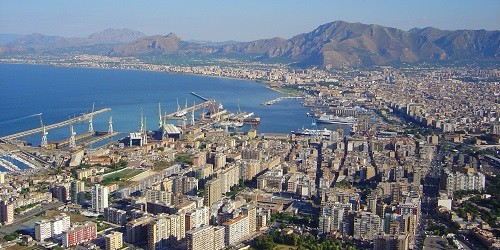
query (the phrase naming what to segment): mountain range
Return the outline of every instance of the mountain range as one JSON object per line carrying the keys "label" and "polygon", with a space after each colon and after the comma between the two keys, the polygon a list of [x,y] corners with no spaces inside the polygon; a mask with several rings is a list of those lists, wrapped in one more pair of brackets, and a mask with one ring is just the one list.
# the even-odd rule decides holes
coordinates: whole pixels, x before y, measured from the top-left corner
{"label": "mountain range", "polygon": [[[415,28],[408,31],[372,24],[350,23],[342,21],[336,21],[324,24],[310,32],[297,35],[287,39],[277,37],[246,42],[236,42],[232,41],[220,43],[189,41],[184,41],[175,34],[147,36],[140,32],[124,29],[119,30],[109,29],[92,35],[86,38],[65,38],[35,34],[13,38],[11,34],[8,43],[0,47],[0,52],[16,52],[32,50],[43,51],[65,48],[72,48],[73,52],[78,52],[79,48],[85,46],[88,52],[92,46],[101,45],[101,52],[113,56],[130,56],[201,57],[209,55],[223,57],[233,56],[244,57],[257,61],[278,61],[301,67],[339,68],[344,67],[359,67],[377,65],[389,65],[403,63],[428,62],[491,61],[498,64],[500,57],[500,32],[483,30],[442,30],[430,27],[424,28]],[[0,36],[0,41],[6,40]]]}

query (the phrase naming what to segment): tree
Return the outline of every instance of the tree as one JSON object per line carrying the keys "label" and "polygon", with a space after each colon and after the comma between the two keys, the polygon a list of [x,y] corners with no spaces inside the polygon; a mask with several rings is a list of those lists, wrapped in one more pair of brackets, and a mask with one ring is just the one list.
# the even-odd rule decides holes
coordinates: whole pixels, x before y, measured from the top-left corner
{"label": "tree", "polygon": [[259,236],[254,239],[254,247],[255,249],[264,250],[270,250],[275,249],[276,245],[271,238],[272,237],[266,236]]}

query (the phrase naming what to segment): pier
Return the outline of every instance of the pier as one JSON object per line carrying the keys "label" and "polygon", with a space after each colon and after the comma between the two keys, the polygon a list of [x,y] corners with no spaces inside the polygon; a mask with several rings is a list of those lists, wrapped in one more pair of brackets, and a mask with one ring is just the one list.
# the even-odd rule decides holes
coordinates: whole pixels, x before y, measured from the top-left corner
{"label": "pier", "polygon": [[[96,134],[93,132],[87,132],[87,133],[76,136],[75,140],[76,142],[93,137]],[[53,143],[55,144],[56,148],[60,148],[69,145],[70,140],[69,138],[58,142]]]}
{"label": "pier", "polygon": [[179,119],[179,115],[177,114],[186,114],[196,110],[206,108],[215,105],[215,100],[208,100],[204,102],[184,109],[182,109],[180,110],[170,114],[164,115],[163,118],[167,120],[174,119]]}
{"label": "pier", "polygon": [[[45,126],[45,130],[47,131],[48,130],[57,128],[70,125],[71,123],[80,122],[91,119],[94,115],[100,114],[111,110],[111,108],[105,108],[96,111],[73,118],[57,123]],[[40,133],[42,132],[43,128],[39,128],[33,129],[6,136],[0,138],[2,140],[12,140],[18,138],[19,138],[33,134]]]}
{"label": "pier", "polygon": [[202,96],[194,92],[190,92],[191,94],[205,101],[208,101],[209,99]]}
{"label": "pier", "polygon": [[282,97],[279,97],[269,101],[262,103],[260,104],[263,105],[271,105],[284,100],[293,99],[303,99],[306,97],[298,96],[286,96]]}

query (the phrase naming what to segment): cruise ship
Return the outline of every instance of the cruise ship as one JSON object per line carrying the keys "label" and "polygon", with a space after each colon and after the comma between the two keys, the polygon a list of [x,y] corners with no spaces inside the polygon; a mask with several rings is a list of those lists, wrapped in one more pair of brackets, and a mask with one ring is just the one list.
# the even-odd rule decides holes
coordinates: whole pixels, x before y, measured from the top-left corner
{"label": "cruise ship", "polygon": [[336,124],[347,125],[354,125],[356,122],[356,118],[352,117],[341,117],[333,115],[322,115],[315,121],[318,123]]}

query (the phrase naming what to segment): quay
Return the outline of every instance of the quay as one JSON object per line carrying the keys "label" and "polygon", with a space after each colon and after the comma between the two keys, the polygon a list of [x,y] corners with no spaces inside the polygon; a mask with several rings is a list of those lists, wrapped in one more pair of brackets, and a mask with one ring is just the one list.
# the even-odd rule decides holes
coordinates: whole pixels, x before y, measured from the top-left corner
{"label": "quay", "polygon": [[[57,123],[45,126],[45,130],[48,130],[57,128],[69,125],[69,124],[77,122],[80,122],[91,119],[94,115],[100,114],[111,110],[111,108],[105,108],[96,111],[73,118]],[[0,139],[5,141],[7,140],[11,140],[22,137],[27,136],[32,134],[41,133],[43,129],[42,127],[34,129],[33,129],[2,137]]]}
{"label": "quay", "polygon": [[[93,132],[87,132],[87,133],[77,136],[75,139],[76,142],[86,139],[87,139],[94,136],[96,134]],[[60,148],[68,145],[70,140],[69,138],[58,142],[56,142],[54,143],[56,148]]]}
{"label": "quay", "polygon": [[103,140],[114,137],[122,133],[120,132],[113,132],[111,133],[106,133],[105,135],[99,136],[91,140],[83,142],[82,143],[77,145],[77,148],[84,148],[88,146],[96,143]]}
{"label": "quay", "polygon": [[279,97],[269,101],[262,103],[260,104],[263,105],[271,105],[284,100],[291,99],[303,99],[306,97],[298,96],[286,96],[282,97]]}

